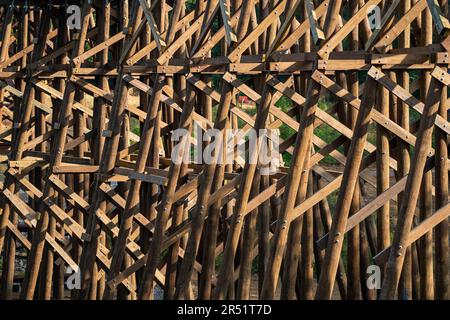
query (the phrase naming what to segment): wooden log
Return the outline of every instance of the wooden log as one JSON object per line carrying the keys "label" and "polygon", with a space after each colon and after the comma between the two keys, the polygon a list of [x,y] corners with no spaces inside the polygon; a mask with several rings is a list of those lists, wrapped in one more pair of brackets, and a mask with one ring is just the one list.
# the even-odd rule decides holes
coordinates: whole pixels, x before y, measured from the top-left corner
{"label": "wooden log", "polygon": [[[426,150],[431,144],[432,123],[433,123],[436,117],[439,106],[439,102],[443,85],[437,79],[433,77],[430,84],[429,93],[425,106],[423,116],[419,130],[417,141],[410,172],[405,189],[405,195],[402,202],[399,213],[399,218],[392,245],[395,249],[390,254],[388,263],[386,267],[386,276],[384,280],[381,296],[382,299],[393,299],[395,294],[400,276],[400,272],[404,261],[404,257],[407,247],[403,245],[406,237],[409,235],[411,229],[414,210],[418,198],[420,185],[421,184],[416,181],[422,179],[424,166],[426,159]],[[439,68],[434,70],[439,73]],[[442,72],[438,77],[442,77]]]}
{"label": "wooden log", "polygon": [[[343,239],[343,233],[348,217],[351,201],[351,195],[353,195],[355,185],[357,180],[360,164],[362,159],[361,146],[365,144],[367,136],[368,126],[371,119],[371,111],[374,105],[374,91],[367,91],[364,96],[358,116],[354,138],[350,147],[349,153],[351,156],[349,158],[351,162],[347,164],[345,171],[342,185],[336,206],[336,215],[331,226],[330,233],[334,236],[329,238],[319,281],[319,284],[315,299],[330,299],[333,287],[339,259],[339,255],[342,247]],[[368,77],[366,84],[372,86],[376,87],[377,70]]]}

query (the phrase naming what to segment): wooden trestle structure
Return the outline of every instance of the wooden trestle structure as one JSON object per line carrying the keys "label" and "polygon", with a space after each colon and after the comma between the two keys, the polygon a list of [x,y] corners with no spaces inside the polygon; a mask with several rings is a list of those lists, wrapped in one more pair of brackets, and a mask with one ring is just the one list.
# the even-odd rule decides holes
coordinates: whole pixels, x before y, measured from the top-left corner
{"label": "wooden trestle structure", "polygon": [[[447,120],[450,53],[448,0],[171,0],[1,1],[0,6],[0,134],[4,176],[0,200],[1,299],[160,299],[200,299],[449,299],[449,166],[448,149],[450,124]],[[199,141],[185,137],[175,143],[174,130],[215,129],[222,135],[234,128],[236,142],[252,129],[267,129],[280,136],[279,152],[284,160],[276,172],[263,175],[256,152],[222,165],[215,154],[211,163],[180,163],[172,160]],[[69,28],[68,21],[78,16],[67,8],[78,4],[80,28]],[[243,95],[257,111],[249,112],[240,101]],[[282,100],[290,102],[287,108],[279,106]],[[202,141],[205,150],[213,141]],[[76,285],[69,291],[68,282]]]}

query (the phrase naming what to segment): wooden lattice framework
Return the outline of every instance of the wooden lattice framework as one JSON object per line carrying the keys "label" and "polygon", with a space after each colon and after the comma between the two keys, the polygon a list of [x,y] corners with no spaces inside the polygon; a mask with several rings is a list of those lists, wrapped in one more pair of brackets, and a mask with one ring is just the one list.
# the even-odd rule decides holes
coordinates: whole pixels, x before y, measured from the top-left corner
{"label": "wooden lattice framework", "polygon": [[[449,257],[448,102],[450,36],[448,0],[220,0],[168,1],[164,0],[14,1],[0,1],[0,135],[5,177],[0,198],[0,250],[2,254],[1,299],[152,299],[156,285],[163,290],[165,299],[449,299]],[[203,131],[235,129],[241,138],[250,130],[268,129],[280,135],[280,153],[285,161],[275,174],[263,175],[255,152],[230,164],[179,164],[171,159],[196,142],[194,137],[175,144],[173,134],[176,129],[194,130],[194,124]],[[371,265],[381,266],[382,280],[380,291],[367,285]],[[68,29],[68,6],[74,4],[80,7],[80,29]],[[80,274],[80,288],[68,292],[66,285],[71,270]],[[249,113],[238,98],[244,95],[257,110]],[[16,268],[19,261],[26,261],[23,274]],[[280,101],[289,101],[289,106],[280,107]],[[21,283],[18,295],[13,284]],[[130,103],[138,95],[137,106]]]}

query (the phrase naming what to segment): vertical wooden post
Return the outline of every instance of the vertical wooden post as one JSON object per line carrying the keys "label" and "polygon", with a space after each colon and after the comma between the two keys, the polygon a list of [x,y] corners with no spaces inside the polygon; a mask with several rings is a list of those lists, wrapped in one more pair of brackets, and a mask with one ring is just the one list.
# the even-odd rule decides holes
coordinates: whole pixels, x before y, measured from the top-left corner
{"label": "vertical wooden post", "polygon": [[[433,258],[433,233],[429,232],[420,240],[419,245],[420,273],[420,298],[426,300],[434,299]],[[431,171],[427,171],[424,175],[422,182],[420,197],[420,220],[424,220],[431,216],[433,210],[432,187],[433,179]],[[423,13],[422,18],[422,44],[426,46],[432,44],[433,40],[433,32],[432,20],[430,10],[426,9]],[[427,91],[430,81],[430,72],[424,71],[421,78],[422,82],[421,91],[421,96],[423,102],[426,98],[430,93]]]}
{"label": "vertical wooden post", "polygon": [[[344,172],[341,187],[336,205],[336,213],[329,232],[330,236],[328,240],[327,247],[316,293],[315,299],[322,300],[331,298],[334,283],[338,266],[339,258],[342,249],[344,233],[354,191],[359,175],[359,170],[367,137],[368,127],[371,120],[371,112],[374,106],[375,100],[375,90],[365,91],[356,123],[353,138],[347,158],[347,162]],[[377,78],[377,70],[372,75],[369,70],[369,75],[365,83],[366,88],[377,88],[377,83],[373,77]]]}
{"label": "vertical wooden post", "polygon": [[[450,263],[449,252],[449,230],[448,219],[446,219],[436,227],[435,240],[435,251],[436,271],[435,275],[436,291],[435,298],[437,299],[444,300],[449,299],[449,287],[450,283],[448,267]],[[436,169],[435,173],[436,181],[436,209],[444,207],[448,202],[449,189],[448,164],[448,149],[447,134],[438,128],[437,128],[435,133],[436,137]],[[444,119],[448,119],[447,96],[447,91],[442,89],[439,111],[439,115]]]}
{"label": "vertical wooden post", "polygon": [[408,177],[399,213],[397,226],[395,231],[388,262],[386,266],[386,275],[382,285],[381,299],[393,299],[395,295],[400,277],[400,273],[403,265],[407,248],[405,242],[410,232],[413,220],[415,209],[419,195],[420,187],[420,182],[423,177],[423,171],[428,153],[431,147],[431,137],[433,129],[433,124],[438,112],[443,85],[434,76],[431,80],[427,98],[421,119],[415,147],[411,169]]}
{"label": "vertical wooden post", "polygon": [[[84,299],[88,298],[89,290],[89,283],[92,277],[94,271],[100,230],[97,220],[97,210],[103,210],[106,206],[103,192],[98,187],[106,180],[107,176],[113,169],[115,165],[120,139],[121,127],[120,125],[126,102],[127,94],[127,86],[124,78],[124,73],[123,66],[119,66],[114,98],[111,110],[110,120],[108,126],[108,130],[111,134],[106,140],[100,163],[99,174],[95,176],[94,184],[94,192],[92,196],[92,205],[89,211],[88,219],[86,223],[86,232],[91,235],[92,239],[83,243],[83,248],[80,260],[81,286],[78,297],[80,299]],[[133,53],[134,48],[132,35],[137,29],[142,17],[142,8],[138,6],[136,1],[132,10],[134,19],[130,19],[130,28],[126,38],[123,53],[125,58],[129,56]],[[106,286],[104,296],[109,289]]]}
{"label": "vertical wooden post", "polygon": [[[211,164],[206,165],[201,177],[200,183],[199,194],[196,205],[194,215],[191,231],[186,248],[186,256],[182,263],[180,271],[180,277],[177,282],[176,295],[177,298],[182,298],[186,296],[189,282],[192,272],[193,266],[199,245],[204,218],[208,210],[208,199],[209,199],[214,176],[219,160],[217,152],[212,155]],[[232,98],[233,88],[228,82],[222,81],[221,99],[219,105],[214,128],[219,129],[222,142],[218,142],[219,150],[225,136],[226,118],[227,118]],[[240,13],[236,34],[238,41],[242,40],[247,32],[250,16],[250,11],[253,4],[253,0],[245,0],[242,5],[241,14]],[[223,169],[219,167],[218,170],[219,175],[216,175],[215,188],[222,184],[221,177]],[[229,265],[228,274],[232,276],[231,265]],[[230,46],[230,50],[233,48]]]}

